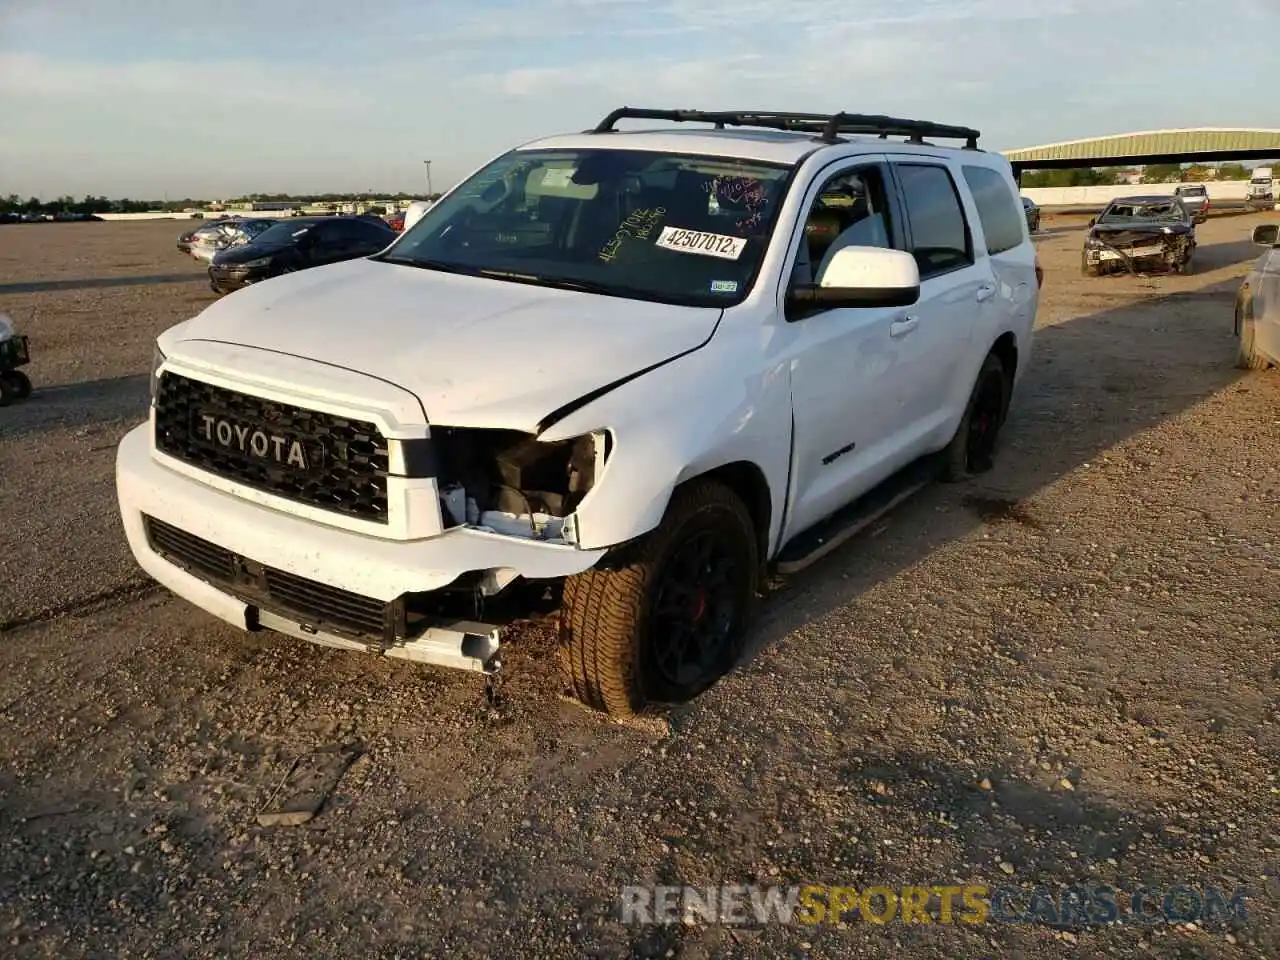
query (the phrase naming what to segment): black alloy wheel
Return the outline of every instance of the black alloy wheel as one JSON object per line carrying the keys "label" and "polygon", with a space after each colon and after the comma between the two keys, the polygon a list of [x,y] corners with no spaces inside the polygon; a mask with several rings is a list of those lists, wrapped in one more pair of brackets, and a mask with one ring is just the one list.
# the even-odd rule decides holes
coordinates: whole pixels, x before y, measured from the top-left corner
{"label": "black alloy wheel", "polygon": [[966,444],[966,458],[969,472],[977,474],[990,470],[993,464],[998,435],[1006,413],[1006,391],[1004,377],[997,372],[984,372],[974,398]]}
{"label": "black alloy wheel", "polygon": [[722,675],[737,656],[735,636],[750,583],[750,573],[740,568],[743,560],[718,525],[710,525],[692,533],[672,552],[654,585],[647,619],[649,672],[654,688],[682,694],[674,699],[683,699],[686,691],[700,690]]}

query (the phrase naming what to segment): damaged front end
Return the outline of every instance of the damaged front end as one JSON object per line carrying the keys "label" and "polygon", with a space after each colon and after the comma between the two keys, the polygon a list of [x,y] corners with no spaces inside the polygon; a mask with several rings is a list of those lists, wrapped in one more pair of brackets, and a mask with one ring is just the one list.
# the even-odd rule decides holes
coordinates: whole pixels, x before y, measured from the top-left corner
{"label": "damaged front end", "polygon": [[1185,272],[1190,262],[1195,243],[1194,233],[1169,226],[1115,230],[1092,230],[1085,242],[1084,257],[1086,271],[1092,275],[1127,272],[1132,274],[1160,272]]}
{"label": "damaged front end", "polygon": [[431,431],[445,529],[461,526],[516,537],[570,544],[577,542],[573,513],[594,485],[610,451],[612,440],[605,430],[557,442],[541,442],[532,434],[510,429],[435,428]]}

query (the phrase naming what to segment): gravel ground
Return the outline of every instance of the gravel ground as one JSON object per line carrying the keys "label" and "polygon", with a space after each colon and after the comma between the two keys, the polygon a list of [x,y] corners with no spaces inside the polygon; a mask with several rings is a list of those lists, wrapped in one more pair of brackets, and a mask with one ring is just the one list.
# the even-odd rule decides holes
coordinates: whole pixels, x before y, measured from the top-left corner
{"label": "gravel ground", "polygon": [[[475,678],[232,630],[149,585],[132,563],[119,528],[112,487],[114,444],[143,415],[153,335],[211,302],[199,266],[176,251],[177,221],[0,227],[0,305],[32,339],[35,397],[0,414],[0,952],[13,957],[801,957],[1280,957],[1280,639],[1280,374],[1234,370],[1233,293],[1255,252],[1246,238],[1266,214],[1215,218],[1202,227],[1197,271],[1188,277],[1083,279],[1078,270],[1083,220],[1047,216],[1039,244],[1047,275],[1033,365],[1018,395],[998,469],[976,483],[926,491],[873,530],[782,587],[769,603],[749,661],[696,703],[645,723],[612,724],[562,698],[549,636],[531,627],[516,639],[496,705]],[[1074,929],[992,923],[765,925],[624,926],[617,912],[623,883],[995,884],[1247,887],[1249,919],[1229,927],[1156,925]],[[296,757],[331,743],[359,748],[322,812],[303,826],[260,827],[255,817]]]}

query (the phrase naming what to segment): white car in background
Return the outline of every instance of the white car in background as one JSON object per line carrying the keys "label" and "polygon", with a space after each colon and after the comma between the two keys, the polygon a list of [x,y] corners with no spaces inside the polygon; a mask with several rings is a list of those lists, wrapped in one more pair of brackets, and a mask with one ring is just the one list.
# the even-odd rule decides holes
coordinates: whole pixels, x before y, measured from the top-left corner
{"label": "white car in background", "polygon": [[196,231],[191,241],[189,252],[191,256],[206,263],[211,263],[215,255],[222,250],[248,242],[278,221],[274,218],[264,217],[222,221],[211,229]]}
{"label": "white car in background", "polygon": [[1254,244],[1266,248],[1242,283],[1237,296],[1235,311],[1235,333],[1239,339],[1238,366],[1244,369],[1264,369],[1272,365],[1280,365],[1280,223],[1269,223],[1256,226],[1252,236]]}

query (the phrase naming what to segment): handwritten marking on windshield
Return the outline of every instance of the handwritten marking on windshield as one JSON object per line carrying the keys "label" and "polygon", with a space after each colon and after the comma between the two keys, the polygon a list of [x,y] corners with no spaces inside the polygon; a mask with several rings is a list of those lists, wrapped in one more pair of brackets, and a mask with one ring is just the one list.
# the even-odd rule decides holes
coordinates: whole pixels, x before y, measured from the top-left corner
{"label": "handwritten marking on windshield", "polygon": [[667,211],[664,207],[636,209],[623,220],[613,238],[606,242],[598,255],[600,260],[609,263],[615,261],[623,244],[627,239],[647,239]]}
{"label": "handwritten marking on windshield", "polygon": [[718,177],[708,182],[705,188],[717,201],[721,200],[744,207],[747,214],[736,223],[736,227],[744,232],[760,224],[763,219],[765,208],[770,199],[764,181],[745,176]]}

